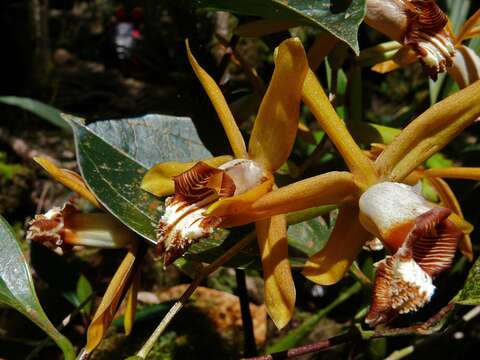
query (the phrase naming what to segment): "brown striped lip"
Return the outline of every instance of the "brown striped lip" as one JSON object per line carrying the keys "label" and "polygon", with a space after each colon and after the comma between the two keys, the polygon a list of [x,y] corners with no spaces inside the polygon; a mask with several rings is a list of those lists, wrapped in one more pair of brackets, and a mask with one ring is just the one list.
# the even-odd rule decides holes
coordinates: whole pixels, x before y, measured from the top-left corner
{"label": "brown striped lip", "polygon": [[390,321],[398,315],[416,311],[426,305],[430,300],[434,292],[435,287],[432,283],[433,279],[451,266],[462,232],[448,218],[451,212],[448,208],[434,208],[417,217],[414,225],[405,238],[404,242],[394,255],[388,256],[378,263],[372,298],[372,304],[365,321],[372,326]]}
{"label": "brown striped lip", "polygon": [[165,211],[159,222],[157,229],[157,254],[164,259],[164,265],[167,266],[185,253],[190,246],[213,233],[220,224],[224,218],[212,216],[203,216],[204,211],[212,204],[219,199],[238,195],[258,185],[266,179],[263,169],[253,161],[245,159],[236,159],[222,165],[218,168],[211,167],[203,162],[198,162],[189,170],[173,178],[175,185],[175,195],[166,199],[165,204]]}

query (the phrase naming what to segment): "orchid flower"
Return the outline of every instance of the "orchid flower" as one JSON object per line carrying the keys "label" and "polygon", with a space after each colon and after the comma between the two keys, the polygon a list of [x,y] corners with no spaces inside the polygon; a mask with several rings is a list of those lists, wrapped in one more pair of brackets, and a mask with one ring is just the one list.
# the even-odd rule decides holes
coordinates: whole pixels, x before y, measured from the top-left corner
{"label": "orchid flower", "polygon": [[[401,290],[395,288],[399,278],[410,286],[417,288],[424,298],[410,303],[407,297],[398,304],[389,303],[390,309],[374,310],[382,315],[370,320],[372,324],[390,320],[395,312],[401,313],[415,310],[427,303],[431,294],[431,285],[427,292],[408,276],[422,275],[431,279],[450,265],[463,229],[465,234],[471,231],[471,227],[451,210],[429,204],[411,189],[400,184],[426,160],[445,146],[468,126],[473,123],[480,113],[480,82],[475,83],[436,104],[410,123],[373,162],[358,146],[333,108],[313,72],[309,69],[303,87],[303,100],[344,159],[349,171],[338,171],[326,173],[291,184],[266,194],[251,204],[249,221],[320,205],[336,204],[341,208],[330,238],[325,247],[319,252],[313,255],[306,264],[303,273],[309,280],[324,285],[334,284],[342,278],[366,242],[377,235],[393,253],[393,260],[385,260],[387,267],[396,271],[378,271],[376,279],[374,301],[379,298],[381,285],[377,285],[385,275],[398,279],[383,281],[383,288],[388,288],[391,295]],[[451,238],[442,261],[434,269],[422,268],[423,264],[411,249],[417,243],[425,246],[429,255],[441,250],[443,236]],[[382,225],[374,215],[389,219],[389,204],[392,200],[398,207],[397,212],[412,215],[396,221],[394,217],[387,225],[402,225],[403,231],[398,233],[393,244],[388,240],[391,229]],[[414,263],[397,271],[399,266],[393,266],[392,261],[399,258],[405,259],[412,255]],[[460,178],[477,176],[476,170],[468,169],[449,173]],[[409,239],[421,238],[418,228],[424,230],[423,236],[431,241],[418,241]],[[412,193],[404,202],[400,201],[405,192]],[[237,224],[247,221],[239,218]],[[428,173],[433,177],[439,177],[434,173]],[[374,197],[376,201],[364,201]],[[419,210],[411,211],[421,204]]]}
{"label": "orchid flower", "polygon": [[394,61],[400,64],[407,64],[419,59],[428,75],[435,80],[438,74],[446,71],[452,64],[452,60],[455,54],[455,48],[449,33],[446,29],[448,18],[438,6],[434,0],[367,0],[367,9],[365,17],[365,23],[403,45],[402,49],[397,52]]}
{"label": "orchid flower", "polygon": [[[250,219],[251,204],[263,197],[275,188],[273,173],[287,160],[293,146],[298,126],[302,87],[308,68],[306,55],[300,40],[293,38],[282,42],[276,52],[274,73],[259,108],[247,149],[242,136],[224,97],[216,83],[198,63],[192,54],[187,43],[188,58],[193,69],[210,99],[225,130],[235,158],[223,157],[193,163],[161,163],[149,170],[143,179],[142,188],[158,196],[174,192],[174,196],[168,197],[165,202],[165,211],[158,225],[158,250],[166,266],[183,254],[190,245],[209,235],[218,227],[232,226],[239,219]],[[287,227],[285,214],[278,214],[259,219],[255,222],[265,282],[265,301],[269,314],[278,328],[284,327],[289,321],[293,313],[295,300],[295,289],[288,260]]]}

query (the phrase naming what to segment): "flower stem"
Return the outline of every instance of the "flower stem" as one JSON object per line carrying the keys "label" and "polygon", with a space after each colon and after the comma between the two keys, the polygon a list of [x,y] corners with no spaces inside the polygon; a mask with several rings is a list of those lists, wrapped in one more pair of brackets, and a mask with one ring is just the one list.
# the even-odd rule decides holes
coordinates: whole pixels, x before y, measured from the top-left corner
{"label": "flower stem", "polygon": [[241,313],[242,319],[242,326],[244,334],[244,356],[248,357],[251,356],[255,356],[257,353],[252,318],[249,305],[249,299],[246,284],[246,280],[245,271],[241,269],[235,269],[236,278],[238,295],[239,296]]}
{"label": "flower stem", "polygon": [[181,310],[195,290],[206,277],[229,260],[252,241],[256,238],[256,232],[251,232],[243,238],[228,250],[220,257],[210,264],[202,269],[201,273],[194,280],[182,295],[180,299],[173,305],[146,342],[137,354],[137,358],[145,359],[153,347],[155,343],[173,319],[177,313]]}

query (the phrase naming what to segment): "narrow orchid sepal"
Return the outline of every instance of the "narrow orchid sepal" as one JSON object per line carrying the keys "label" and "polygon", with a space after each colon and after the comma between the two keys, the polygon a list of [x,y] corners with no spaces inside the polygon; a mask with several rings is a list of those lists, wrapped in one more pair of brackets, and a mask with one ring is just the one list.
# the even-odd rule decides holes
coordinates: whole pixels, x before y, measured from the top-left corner
{"label": "narrow orchid sepal", "polygon": [[85,199],[98,208],[103,208],[100,204],[93,193],[89,190],[84,181],[80,175],[70,170],[62,169],[58,167],[45,157],[35,157],[34,160],[36,162],[56,180],[71,190],[75,192]]}
{"label": "narrow orchid sepal", "polygon": [[295,303],[296,293],[291,271],[288,255],[287,226],[285,215],[278,215],[268,219],[256,222],[257,236],[262,263],[264,282],[264,292],[267,311],[278,329],[285,327],[292,318],[295,307]]}
{"label": "narrow orchid sepal", "polygon": [[321,85],[313,72],[309,68],[303,87],[303,100],[315,117],[322,128],[328,136],[342,156],[351,172],[362,182],[366,185],[374,183],[377,181],[375,169],[370,159],[368,159],[354,140],[346,127],[344,122],[340,119],[327,97]]}
{"label": "narrow orchid sepal", "polygon": [[425,160],[442,149],[447,144],[480,116],[480,103],[479,99],[480,89],[480,80],[473,84],[444,99],[431,107],[409,124],[380,155],[375,162],[375,168],[381,178],[390,181],[401,181],[416,168],[420,166]]}
{"label": "narrow orchid sepal", "polygon": [[480,168],[472,167],[448,167],[446,168],[432,168],[425,171],[425,176],[432,177],[445,178],[460,179],[473,180],[480,181]]}
{"label": "narrow orchid sepal", "polygon": [[185,41],[189,61],[197,77],[201,83],[217,113],[218,116],[222,124],[236,158],[247,158],[247,152],[244,140],[226,101],[219,87],[210,75],[202,68],[194,57],[189,46],[188,40]]}

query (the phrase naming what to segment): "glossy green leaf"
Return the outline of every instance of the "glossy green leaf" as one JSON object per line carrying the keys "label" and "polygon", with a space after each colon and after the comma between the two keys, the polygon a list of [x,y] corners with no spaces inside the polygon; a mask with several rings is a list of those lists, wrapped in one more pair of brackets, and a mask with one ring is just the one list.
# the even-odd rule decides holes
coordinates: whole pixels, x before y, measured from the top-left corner
{"label": "glossy green leaf", "polygon": [[[79,305],[83,303],[89,299],[93,294],[93,290],[91,285],[88,279],[83,275],[81,275],[78,280],[76,288],[76,296],[79,302]],[[92,308],[92,301],[90,300],[82,307],[81,312],[88,316],[91,312]]]}
{"label": "glossy green leaf", "polygon": [[2,96],[0,99],[1,103],[7,104],[21,108],[32,113],[65,130],[71,131],[71,129],[67,122],[61,117],[61,112],[57,109],[40,101],[29,98],[24,97],[8,96]]}
{"label": "glossy green leaf", "polygon": [[355,51],[358,56],[359,52],[359,47],[357,38],[358,28],[364,17],[365,13],[365,0],[291,0],[287,1],[277,0],[243,0],[239,1],[223,0],[195,0],[194,2],[197,6],[233,12],[234,13],[253,16],[257,16],[268,19],[291,22],[301,25],[307,25],[317,27],[327,31],[348,44]]}
{"label": "glossy green leaf", "polygon": [[75,358],[74,348],[68,339],[61,335],[51,323],[44,312],[37,298],[31,275],[25,258],[16,240],[15,234],[7,222],[0,216],[0,303],[8,305],[14,308],[26,316],[48,334],[62,350],[66,360]]}
{"label": "glossy green leaf", "polygon": [[123,223],[131,229],[151,242],[155,244],[155,227],[161,214],[157,207],[162,205],[159,199],[140,189],[141,180],[147,169],[135,159],[111,144],[76,119],[70,119],[74,131],[77,154],[77,159],[82,175],[90,189],[105,208]]}
{"label": "glossy green leaf", "polygon": [[480,258],[478,258],[474,264],[471,269],[463,287],[453,300],[453,302],[460,304],[469,305],[480,305]]}
{"label": "glossy green leaf", "polygon": [[157,163],[169,161],[189,162],[208,158],[213,156],[203,144],[191,119],[187,117],[181,117],[165,115],[150,114],[142,117],[128,119],[99,121],[88,125],[89,129],[112,145],[128,154],[146,168],[151,168]]}

